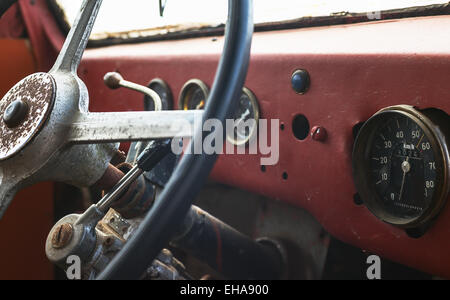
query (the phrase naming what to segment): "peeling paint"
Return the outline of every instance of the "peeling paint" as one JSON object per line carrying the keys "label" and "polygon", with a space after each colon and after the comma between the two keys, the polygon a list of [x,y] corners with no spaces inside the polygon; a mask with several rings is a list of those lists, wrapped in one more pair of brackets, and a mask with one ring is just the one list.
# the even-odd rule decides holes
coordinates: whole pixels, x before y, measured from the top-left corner
{"label": "peeling paint", "polygon": [[12,128],[7,127],[3,121],[0,121],[0,160],[4,160],[16,154],[35,136],[47,118],[51,110],[55,96],[55,81],[51,75],[44,73],[38,73],[29,76],[14,86],[4,97],[0,102],[0,115],[2,117],[9,104],[17,100],[22,100],[28,105],[29,109],[26,119],[19,126]]}

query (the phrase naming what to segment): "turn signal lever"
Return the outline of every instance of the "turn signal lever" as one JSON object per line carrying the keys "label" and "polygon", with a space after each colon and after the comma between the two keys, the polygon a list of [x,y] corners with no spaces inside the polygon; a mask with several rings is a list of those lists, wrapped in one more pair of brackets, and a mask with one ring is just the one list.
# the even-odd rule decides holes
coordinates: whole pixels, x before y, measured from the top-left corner
{"label": "turn signal lever", "polygon": [[150,142],[146,149],[142,152],[137,160],[137,164],[119,181],[115,187],[96,204],[97,208],[104,213],[106,213],[114,202],[117,200],[124,190],[141,175],[145,172],[152,170],[164,157],[170,153],[171,149],[171,139],[165,140],[155,140]]}

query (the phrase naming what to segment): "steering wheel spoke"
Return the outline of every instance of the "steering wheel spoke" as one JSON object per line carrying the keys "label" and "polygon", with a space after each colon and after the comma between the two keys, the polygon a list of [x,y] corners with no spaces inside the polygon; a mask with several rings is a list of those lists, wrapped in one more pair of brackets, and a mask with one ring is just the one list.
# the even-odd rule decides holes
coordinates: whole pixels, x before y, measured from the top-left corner
{"label": "steering wheel spoke", "polygon": [[123,112],[101,113],[81,113],[75,118],[70,131],[69,142],[78,143],[93,143],[148,140],[164,138],[181,137],[191,137],[193,134],[194,124],[197,120],[201,121],[204,112],[200,110],[194,111],[173,111],[141,112]]}
{"label": "steering wheel spoke", "polygon": [[7,173],[3,168],[0,168],[0,218],[2,217],[9,205],[12,201],[16,193],[20,188],[19,184],[19,180],[17,176],[12,174]]}
{"label": "steering wheel spoke", "polygon": [[81,61],[82,56],[86,47],[91,33],[100,8],[103,0],[84,0],[79,14],[74,23],[71,29],[60,53],[50,73],[60,72],[58,71],[75,73]]}
{"label": "steering wheel spoke", "polygon": [[13,87],[0,101],[0,215],[5,211],[15,194],[21,188],[45,180],[59,181],[79,186],[88,186],[93,184],[102,176],[117,148],[118,144],[86,145],[72,145],[69,140],[71,125],[75,116],[88,111],[89,98],[86,86],[78,77],[76,72],[85,49],[96,18],[103,0],[84,0],[77,18],[52,69],[49,73],[37,73],[26,77]]}

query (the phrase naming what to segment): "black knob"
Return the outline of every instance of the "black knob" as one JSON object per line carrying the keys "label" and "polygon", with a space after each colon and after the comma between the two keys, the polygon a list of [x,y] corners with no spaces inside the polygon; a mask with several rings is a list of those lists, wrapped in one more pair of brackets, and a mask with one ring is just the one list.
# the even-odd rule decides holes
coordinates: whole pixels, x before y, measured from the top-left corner
{"label": "black knob", "polygon": [[28,111],[28,104],[21,100],[16,100],[9,104],[5,111],[3,116],[3,120],[7,126],[7,127],[12,128],[16,127],[22,123],[25,119],[27,115]]}
{"label": "black knob", "polygon": [[309,88],[310,84],[310,77],[309,73],[305,70],[296,70],[292,75],[291,80],[291,84],[294,91],[299,94],[303,94],[307,92]]}

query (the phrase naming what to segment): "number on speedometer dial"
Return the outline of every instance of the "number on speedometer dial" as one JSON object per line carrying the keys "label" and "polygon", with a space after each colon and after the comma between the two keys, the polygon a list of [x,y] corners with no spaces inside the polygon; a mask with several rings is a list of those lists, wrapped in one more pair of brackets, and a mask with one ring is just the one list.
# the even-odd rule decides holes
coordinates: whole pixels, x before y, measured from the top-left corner
{"label": "number on speedometer dial", "polygon": [[361,128],[355,144],[353,159],[354,177],[358,191],[365,204],[377,217],[386,222],[408,228],[420,226],[430,221],[438,214],[446,200],[448,193],[448,186],[449,160],[447,147],[443,133],[435,123],[425,115],[409,106],[397,106],[385,109],[377,113]]}

